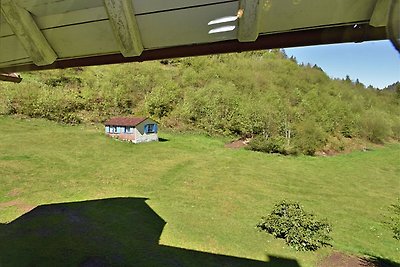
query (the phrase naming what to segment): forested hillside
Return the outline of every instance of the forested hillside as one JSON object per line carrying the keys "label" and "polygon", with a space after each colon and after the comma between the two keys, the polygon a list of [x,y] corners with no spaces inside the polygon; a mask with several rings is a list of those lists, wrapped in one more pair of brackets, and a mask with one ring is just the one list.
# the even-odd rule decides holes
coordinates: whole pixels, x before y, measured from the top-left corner
{"label": "forested hillside", "polygon": [[224,135],[234,138],[254,137],[249,145],[252,149],[268,152],[313,154],[317,151],[324,150],[337,151],[344,150],[354,140],[378,143],[400,139],[400,96],[398,90],[386,90],[380,91],[351,80],[331,80],[318,66],[298,65],[295,59],[288,59],[283,52],[278,50],[243,53],[126,64],[36,72],[22,74],[24,81],[20,84],[0,83],[0,114],[17,114],[33,117],[40,117],[65,123],[102,122],[112,116],[121,115],[149,115],[160,122],[164,127],[187,131],[204,131],[212,135]]}

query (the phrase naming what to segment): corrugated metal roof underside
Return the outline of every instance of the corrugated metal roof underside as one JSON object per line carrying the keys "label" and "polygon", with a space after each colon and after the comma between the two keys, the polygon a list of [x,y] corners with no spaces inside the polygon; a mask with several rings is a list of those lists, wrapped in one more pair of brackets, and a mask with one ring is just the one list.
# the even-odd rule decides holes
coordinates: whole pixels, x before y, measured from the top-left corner
{"label": "corrugated metal roof underside", "polygon": [[[20,8],[29,12],[40,31],[57,56],[57,61],[71,59],[120,54],[120,49],[103,0],[14,0]],[[142,44],[145,52],[154,50],[203,44],[212,44],[225,41],[233,41],[238,39],[238,21],[226,23],[218,26],[235,25],[234,30],[215,34],[208,34],[214,26],[207,25],[209,21],[222,17],[235,15],[242,1],[234,0],[188,0],[184,1],[176,0],[131,0],[134,8],[134,19],[138,26]],[[378,0],[257,0],[258,5],[256,29],[260,36],[291,32],[358,24],[361,25],[368,24]],[[2,15],[0,22],[0,69],[20,65],[33,64],[32,59]]]}

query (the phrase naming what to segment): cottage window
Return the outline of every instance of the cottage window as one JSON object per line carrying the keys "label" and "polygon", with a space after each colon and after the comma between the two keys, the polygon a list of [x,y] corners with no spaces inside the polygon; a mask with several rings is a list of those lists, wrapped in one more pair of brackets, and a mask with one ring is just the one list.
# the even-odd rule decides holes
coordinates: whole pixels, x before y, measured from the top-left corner
{"label": "cottage window", "polygon": [[145,126],[145,133],[149,134],[150,133],[155,133],[157,132],[157,128],[156,124],[148,124],[146,125]]}
{"label": "cottage window", "polygon": [[125,133],[131,133],[131,127],[125,127],[124,132]]}

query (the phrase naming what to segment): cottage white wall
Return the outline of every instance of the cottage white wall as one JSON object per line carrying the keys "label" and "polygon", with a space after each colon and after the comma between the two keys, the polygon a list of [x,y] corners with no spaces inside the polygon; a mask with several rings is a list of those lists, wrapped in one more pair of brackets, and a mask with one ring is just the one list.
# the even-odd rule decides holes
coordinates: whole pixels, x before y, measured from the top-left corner
{"label": "cottage white wall", "polygon": [[150,124],[157,124],[156,122],[150,119],[146,119],[146,120],[137,125],[135,129],[134,128],[135,137],[136,137],[134,141],[132,141],[136,143],[153,141],[158,141],[158,135],[159,134],[155,133],[146,134],[144,130],[145,125]]}
{"label": "cottage white wall", "polygon": [[[133,142],[133,141],[135,138],[135,134],[134,127],[130,127],[114,126],[105,126],[105,132],[108,136],[122,140],[125,140]],[[110,129],[113,128],[117,130],[114,132],[110,132]],[[124,132],[125,128],[127,128],[127,132],[126,133]]]}

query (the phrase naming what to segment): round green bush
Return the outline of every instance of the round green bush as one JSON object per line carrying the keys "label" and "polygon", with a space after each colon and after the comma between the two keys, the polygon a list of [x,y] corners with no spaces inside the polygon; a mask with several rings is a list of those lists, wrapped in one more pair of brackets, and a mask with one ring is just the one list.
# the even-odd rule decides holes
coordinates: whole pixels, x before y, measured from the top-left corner
{"label": "round green bush", "polygon": [[313,214],[305,212],[302,206],[297,202],[288,202],[284,200],[276,205],[269,215],[262,217],[262,221],[257,224],[257,228],[261,231],[265,231],[270,234],[274,235],[275,238],[282,238],[289,246],[294,248],[299,251],[314,251],[323,246],[329,245],[331,228],[330,224],[325,220],[318,220]]}
{"label": "round green bush", "polygon": [[263,136],[259,135],[259,136],[254,137],[249,143],[248,147],[245,147],[249,150],[257,151],[267,153],[279,153],[285,155],[289,154],[285,146],[285,139],[282,137],[276,136],[278,137],[272,137],[266,138]]}

